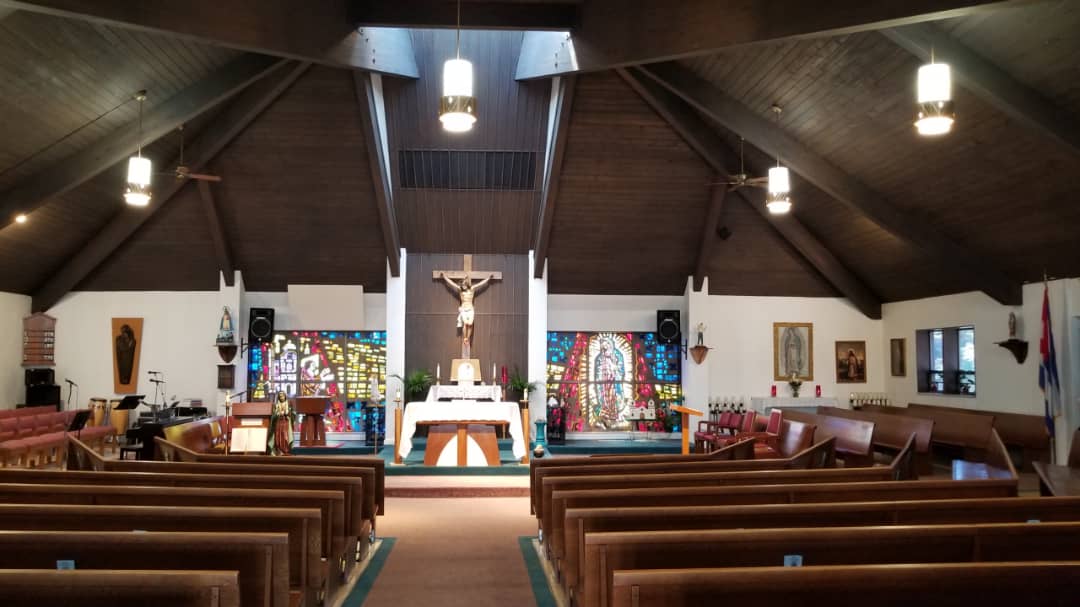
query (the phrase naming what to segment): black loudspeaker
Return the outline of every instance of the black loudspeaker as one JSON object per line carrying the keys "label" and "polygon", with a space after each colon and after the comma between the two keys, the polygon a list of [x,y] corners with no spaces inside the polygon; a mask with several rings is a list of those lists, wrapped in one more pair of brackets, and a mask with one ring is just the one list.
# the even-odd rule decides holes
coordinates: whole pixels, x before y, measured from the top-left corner
{"label": "black loudspeaker", "polygon": [[49,385],[54,384],[54,370],[50,368],[35,368],[31,369],[25,369],[24,373],[26,386]]}
{"label": "black loudspeaker", "polygon": [[680,310],[657,310],[657,342],[665,344],[677,344],[681,343]]}
{"label": "black loudspeaker", "polygon": [[61,390],[60,386],[54,385],[34,385],[26,387],[26,405],[31,406],[52,405],[59,406],[61,402]]}
{"label": "black loudspeaker", "polygon": [[249,342],[263,342],[269,340],[274,330],[274,320],[275,312],[273,308],[251,308],[249,318]]}

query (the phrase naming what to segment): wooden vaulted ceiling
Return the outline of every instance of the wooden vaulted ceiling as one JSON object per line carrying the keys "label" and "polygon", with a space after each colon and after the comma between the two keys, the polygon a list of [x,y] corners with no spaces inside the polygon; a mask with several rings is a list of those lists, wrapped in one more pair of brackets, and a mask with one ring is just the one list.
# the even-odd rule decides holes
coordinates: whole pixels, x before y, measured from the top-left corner
{"label": "wooden vaulted ceiling", "polygon": [[[90,7],[76,0],[0,1],[0,208],[7,212],[41,192],[26,224],[0,226],[0,290],[31,294],[44,307],[69,290],[213,290],[224,267],[242,270],[249,290],[283,290],[290,283],[362,284],[373,292],[385,289],[386,254],[396,246],[434,253],[523,253],[536,248],[547,258],[552,293],[679,294],[688,276],[708,277],[711,294],[847,296],[869,316],[880,316],[880,303],[975,289],[1012,304],[1023,280],[1080,275],[1073,235],[1080,224],[1075,175],[1080,173],[1080,1],[1028,2],[925,0],[880,8],[857,3],[780,25],[755,8],[732,17],[710,34],[704,26],[724,14],[717,3],[696,3],[678,12],[655,0],[465,0],[463,22],[505,31],[464,31],[461,54],[474,62],[481,121],[468,135],[447,135],[435,123],[443,59],[453,52],[453,1],[332,2],[301,16],[275,0],[241,28],[168,14],[165,0],[147,0],[140,16],[125,11],[122,0],[105,0]],[[137,107],[130,103],[43,152],[26,158],[143,88],[151,91],[145,108],[159,126],[182,115],[188,96],[201,102],[184,132],[200,167],[225,179],[203,190],[159,177],[153,206],[142,216],[122,205],[123,163],[110,140],[133,130]],[[414,150],[525,152],[536,155],[536,188],[523,191],[413,189],[401,187],[401,152]],[[959,117],[955,132],[941,139],[920,139],[911,126],[915,74],[927,35],[957,54],[955,94]],[[779,154],[793,168],[793,216],[776,220],[762,211],[760,189],[720,195],[716,183],[737,170],[740,134],[750,172],[762,175]],[[162,129],[144,151],[164,171],[179,153],[176,132]],[[240,0],[216,0],[219,13],[250,11]],[[768,109],[774,102],[785,108],[777,124]],[[371,130],[385,129],[386,152]],[[626,21],[616,9],[650,18]],[[110,165],[90,162],[108,151]],[[281,35],[286,23],[302,35]],[[576,40],[573,62],[564,47]]]}

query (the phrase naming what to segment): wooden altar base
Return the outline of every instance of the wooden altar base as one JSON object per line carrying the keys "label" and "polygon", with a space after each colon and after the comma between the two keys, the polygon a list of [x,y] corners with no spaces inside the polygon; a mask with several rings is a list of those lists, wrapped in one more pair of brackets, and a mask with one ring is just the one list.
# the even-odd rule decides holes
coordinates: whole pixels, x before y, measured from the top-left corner
{"label": "wooden altar base", "polygon": [[494,426],[504,426],[508,423],[504,421],[478,421],[473,420],[454,422],[437,422],[425,425],[430,425],[424,459],[424,465],[429,466],[436,466],[441,455],[445,448],[452,439],[457,438],[457,455],[456,462],[457,466],[467,466],[467,449],[468,439],[472,438],[480,447],[488,466],[500,466],[500,456]]}

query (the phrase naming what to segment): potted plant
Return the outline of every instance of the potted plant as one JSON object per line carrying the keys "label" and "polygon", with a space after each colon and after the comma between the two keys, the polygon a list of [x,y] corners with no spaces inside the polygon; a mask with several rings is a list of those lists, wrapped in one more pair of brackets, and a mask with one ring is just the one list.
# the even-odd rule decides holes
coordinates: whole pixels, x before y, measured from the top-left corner
{"label": "potted plant", "polygon": [[507,399],[510,401],[521,401],[525,399],[528,393],[537,389],[537,382],[529,382],[525,376],[524,377],[516,367],[513,373],[509,378],[509,381],[506,387],[507,391]]}
{"label": "potted plant", "polygon": [[406,402],[422,401],[426,399],[429,388],[434,384],[435,379],[429,370],[423,369],[416,369],[403,376],[395,374],[391,376],[400,380],[403,385],[403,390],[406,398]]}

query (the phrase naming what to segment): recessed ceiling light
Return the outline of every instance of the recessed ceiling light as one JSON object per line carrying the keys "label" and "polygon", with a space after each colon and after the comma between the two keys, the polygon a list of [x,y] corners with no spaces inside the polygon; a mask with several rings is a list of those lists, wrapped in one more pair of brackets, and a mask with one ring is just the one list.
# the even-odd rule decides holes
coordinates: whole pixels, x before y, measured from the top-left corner
{"label": "recessed ceiling light", "polygon": [[19,214],[15,216],[15,222],[19,224],[23,224],[27,222],[28,217],[24,214]]}

